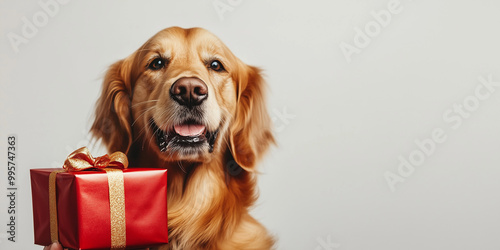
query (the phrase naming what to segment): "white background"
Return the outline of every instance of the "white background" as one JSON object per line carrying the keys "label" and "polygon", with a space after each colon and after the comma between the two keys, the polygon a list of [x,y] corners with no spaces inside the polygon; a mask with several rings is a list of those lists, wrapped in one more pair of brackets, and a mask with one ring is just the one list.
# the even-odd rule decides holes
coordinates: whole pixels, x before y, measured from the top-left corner
{"label": "white background", "polygon": [[[269,153],[260,167],[260,198],[252,213],[278,238],[278,249],[404,250],[439,249],[500,249],[500,92],[500,88],[479,102],[456,129],[451,128],[456,123],[445,121],[442,116],[456,104],[474,105],[475,88],[481,84],[478,77],[500,82],[499,15],[500,1],[462,1],[400,0],[399,14],[392,14],[390,22],[382,28],[348,61],[340,48],[342,42],[355,46],[356,27],[362,30],[376,21],[370,12],[386,10],[389,0],[299,1],[230,1],[231,10],[219,15],[211,0],[168,1],[73,1],[63,5],[25,44],[19,44],[17,53],[8,38],[9,32],[22,36],[23,18],[32,19],[44,11],[38,1],[0,1],[0,188],[6,191],[7,135],[18,135],[18,162],[17,243],[11,243],[6,240],[7,196],[0,196],[0,249],[42,249],[33,244],[33,236],[29,168],[59,167],[69,152],[88,143],[88,129],[106,68],[112,63],[127,56],[158,31],[169,26],[203,27],[217,35],[243,62],[264,68],[270,89],[268,106],[275,123],[278,146]],[[412,173],[405,172],[404,182],[397,183],[393,193],[384,176],[388,171],[398,175],[399,157],[416,156],[419,148],[414,141],[430,138],[433,129],[441,129],[446,136]]]}

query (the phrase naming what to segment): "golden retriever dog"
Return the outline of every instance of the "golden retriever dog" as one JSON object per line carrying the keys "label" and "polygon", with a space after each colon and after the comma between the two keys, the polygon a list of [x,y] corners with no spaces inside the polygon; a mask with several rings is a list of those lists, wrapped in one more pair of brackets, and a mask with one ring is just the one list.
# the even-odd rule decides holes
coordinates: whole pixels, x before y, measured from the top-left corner
{"label": "golden retriever dog", "polygon": [[101,95],[96,105],[95,120],[90,131],[106,145],[109,152],[122,151],[128,155],[131,167],[155,167],[168,169],[168,211],[169,243],[166,249],[271,249],[274,241],[265,228],[249,214],[249,209],[257,199],[256,180],[256,165],[274,141],[271,129],[271,121],[265,105],[265,83],[258,68],[247,65],[235,56],[216,36],[201,28],[182,29],[177,26],[161,30],[130,56],[113,64],[106,73]]}

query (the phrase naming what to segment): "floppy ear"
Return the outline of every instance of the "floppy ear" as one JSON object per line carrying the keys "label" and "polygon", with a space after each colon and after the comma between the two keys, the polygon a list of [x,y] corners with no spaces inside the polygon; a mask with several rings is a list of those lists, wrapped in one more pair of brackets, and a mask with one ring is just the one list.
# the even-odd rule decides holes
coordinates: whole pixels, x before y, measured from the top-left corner
{"label": "floppy ear", "polygon": [[95,138],[102,140],[110,152],[119,151],[127,153],[130,148],[132,141],[131,119],[130,106],[131,89],[130,78],[130,64],[126,60],[122,60],[111,65],[107,72],[103,83],[101,95],[96,104],[95,117],[91,130]]}
{"label": "floppy ear", "polygon": [[243,73],[237,76],[238,81],[237,88],[237,99],[236,114],[230,128],[230,142],[231,152],[234,159],[241,167],[247,171],[253,171],[257,162],[260,160],[270,144],[275,142],[271,129],[272,124],[265,103],[265,83],[258,68],[250,66],[244,65]]}

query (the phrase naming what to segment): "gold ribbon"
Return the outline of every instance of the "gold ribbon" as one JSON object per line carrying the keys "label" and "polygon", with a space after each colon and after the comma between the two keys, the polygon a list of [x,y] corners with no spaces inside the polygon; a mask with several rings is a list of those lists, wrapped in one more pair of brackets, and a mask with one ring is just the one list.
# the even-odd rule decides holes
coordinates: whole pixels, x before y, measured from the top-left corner
{"label": "gold ribbon", "polygon": [[52,172],[49,176],[49,200],[50,222],[50,233],[52,242],[58,242],[58,229],[57,212],[56,189],[56,174],[63,172],[70,172],[81,171],[91,169],[98,169],[106,171],[108,182],[108,186],[110,201],[111,241],[111,249],[124,249],[126,245],[126,235],[125,204],[124,181],[122,169],[128,168],[128,161],[126,155],[121,152],[116,152],[108,156],[107,154],[103,156],[94,158],[85,146],[69,154],[63,166],[64,170],[57,170]]}
{"label": "gold ribbon", "polygon": [[58,227],[57,210],[56,189],[56,177],[57,173],[65,172],[65,170],[57,170],[52,172],[51,172],[49,176],[49,201],[50,223],[50,233],[52,243],[60,241],[58,239]]}
{"label": "gold ribbon", "polygon": [[124,182],[123,176],[123,172],[118,169],[103,169],[106,171],[108,179],[110,203],[110,211],[111,233],[111,245],[113,249],[124,249],[126,245],[126,232],[125,209]]}

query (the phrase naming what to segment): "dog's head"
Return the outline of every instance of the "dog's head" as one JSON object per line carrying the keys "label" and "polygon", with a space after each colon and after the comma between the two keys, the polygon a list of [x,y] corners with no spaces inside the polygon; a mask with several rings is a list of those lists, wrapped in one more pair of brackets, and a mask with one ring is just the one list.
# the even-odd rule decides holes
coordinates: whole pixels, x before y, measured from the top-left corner
{"label": "dog's head", "polygon": [[128,152],[134,144],[139,145],[141,149],[152,150],[164,161],[181,161],[204,162],[227,151],[231,153],[236,162],[246,170],[251,170],[262,154],[274,140],[271,131],[271,122],[264,103],[265,84],[258,68],[244,64],[214,35],[201,28],[183,29],[175,26],[161,31],[151,38],[132,55],[112,65],[106,74],[101,95],[97,103],[95,120],[91,130],[96,137],[101,139],[111,152],[117,150]]}

